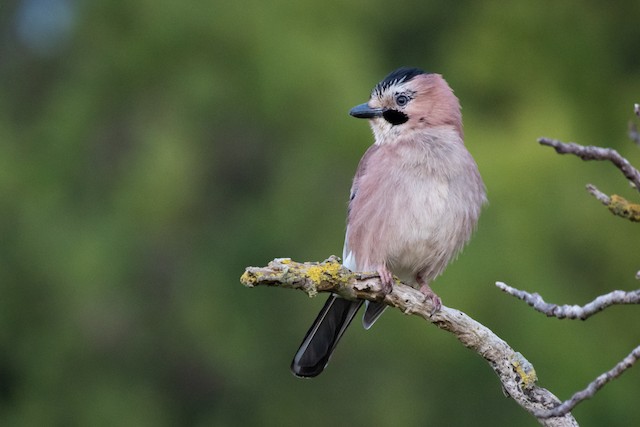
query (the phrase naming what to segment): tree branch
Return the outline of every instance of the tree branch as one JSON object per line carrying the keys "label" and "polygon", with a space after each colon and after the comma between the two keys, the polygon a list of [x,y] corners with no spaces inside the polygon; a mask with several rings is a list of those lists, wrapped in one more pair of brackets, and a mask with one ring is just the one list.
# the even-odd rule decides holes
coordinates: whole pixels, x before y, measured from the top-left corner
{"label": "tree branch", "polygon": [[587,191],[603,204],[606,206],[609,206],[611,202],[611,198],[607,195],[599,190],[595,185],[591,184],[587,184],[586,187]]}
{"label": "tree branch", "polygon": [[630,202],[624,198],[615,194],[610,197],[610,201],[607,205],[609,211],[615,215],[622,217],[629,220],[633,222],[640,222],[640,205]]}
{"label": "tree branch", "polygon": [[517,352],[488,328],[458,310],[444,306],[436,313],[431,315],[433,305],[419,291],[398,281],[391,292],[385,296],[377,273],[353,273],[341,265],[338,258],[333,256],[321,263],[299,263],[286,258],[275,259],[266,267],[248,267],[241,278],[241,282],[247,287],[262,286],[273,286],[301,290],[314,297],[318,292],[332,292],[348,299],[357,298],[381,302],[399,309],[404,313],[419,316],[441,329],[451,333],[465,346],[483,357],[496,373],[506,394],[512,398],[523,408],[536,417],[541,425],[554,427],[579,426],[570,413],[555,418],[543,418],[536,415],[557,407],[560,403],[559,399],[549,391],[536,385],[537,378],[534,368],[521,354]]}
{"label": "tree branch", "polygon": [[612,305],[633,304],[640,304],[640,289],[628,292],[617,290],[604,295],[599,296],[589,303],[583,306],[573,305],[559,305],[545,302],[543,298],[537,293],[532,294],[525,291],[514,288],[502,282],[497,282],[496,286],[504,292],[524,301],[538,311],[550,317],[577,319],[584,320]]}
{"label": "tree branch", "polygon": [[[497,282],[496,286],[506,293],[524,301],[538,311],[550,317],[577,319],[584,320],[612,305],[631,304],[640,304],[640,290],[626,292],[618,290],[600,296],[584,306],[568,305],[559,306],[555,304],[545,302],[541,296],[536,293],[532,294],[509,286],[502,282]],[[596,392],[609,382],[618,377],[628,369],[632,367],[640,357],[640,345],[610,370],[600,375],[584,389],[576,393],[569,399],[554,408],[534,411],[534,415],[539,418],[546,418],[562,416],[568,413],[579,403],[594,396]]]}
{"label": "tree branch", "polygon": [[584,160],[607,160],[613,163],[623,174],[627,178],[634,188],[640,191],[640,172],[630,164],[630,162],[619,154],[616,150],[609,148],[605,148],[594,146],[585,146],[574,143],[565,143],[558,140],[543,137],[538,139],[539,144],[553,147],[558,154],[573,154]]}
{"label": "tree branch", "polygon": [[[574,143],[565,143],[554,139],[546,138],[540,138],[538,143],[553,147],[560,154],[573,154],[584,160],[607,160],[612,162],[625,176],[633,187],[640,191],[640,172],[634,167],[630,163],[627,159],[623,157],[614,149],[591,146],[584,146]],[[592,184],[587,184],[586,188],[595,198],[608,207],[613,214],[635,222],[640,222],[640,204],[633,203],[620,196],[614,194],[610,196],[600,191]],[[639,108],[636,103],[636,115]]]}
{"label": "tree branch", "polygon": [[609,196],[599,190],[592,184],[587,184],[586,187],[587,191],[603,204],[608,207],[610,212],[617,216],[619,216],[634,222],[640,222],[640,205],[630,202],[624,198],[616,194]]}
{"label": "tree branch", "polygon": [[534,415],[539,418],[544,418],[559,417],[572,411],[578,403],[591,398],[603,387],[610,381],[616,379],[628,369],[633,366],[640,357],[640,346],[638,346],[626,357],[619,362],[611,369],[603,374],[599,375],[595,380],[591,381],[587,387],[574,394],[570,399],[566,400],[559,405],[552,409],[540,410],[535,410]]}
{"label": "tree branch", "polygon": [[[495,285],[503,291],[524,301],[538,311],[550,317],[577,319],[584,320],[612,305],[625,304],[640,304],[640,290],[626,292],[618,290],[599,296],[591,302],[583,306],[573,305],[558,305],[545,302],[543,298],[537,293],[532,294],[509,286],[498,281]],[[584,160],[607,160],[612,162],[624,175],[635,189],[640,191],[640,172],[615,150],[606,148],[591,146],[584,146],[574,143],[564,143],[554,139],[540,138],[538,143],[555,148],[556,152],[560,154],[573,154]],[[590,398],[607,383],[618,377],[629,368],[633,366],[640,356],[640,345],[626,357],[610,370],[600,375],[584,389],[576,393],[569,399],[552,409],[535,410],[534,414],[538,419],[561,416],[569,413],[578,403]],[[595,198],[608,207],[613,214],[623,217],[632,221],[640,222],[640,205],[632,203],[620,196],[614,194],[610,196],[600,191],[593,184],[589,184],[585,187]],[[635,124],[630,121],[629,126],[629,137],[635,144],[640,144],[640,135]],[[634,114],[640,118],[640,104],[634,104]],[[635,277],[640,279],[640,270]]]}
{"label": "tree branch", "polygon": [[629,124],[628,135],[632,142],[633,142],[637,145],[640,145],[640,132],[639,132],[636,124],[632,122],[629,122]]}
{"label": "tree branch", "polygon": [[[632,142],[636,143],[635,144],[640,146],[640,133],[638,130],[637,126],[634,122],[630,121],[629,124],[629,128],[628,135]],[[640,104],[635,103],[637,104],[634,104],[634,112],[636,116],[640,118]]]}
{"label": "tree branch", "polygon": [[610,370],[600,375],[584,389],[575,393],[572,397],[553,409],[547,410],[535,410],[534,415],[539,418],[547,418],[563,416],[571,411],[579,403],[592,397],[606,384],[619,376],[634,365],[636,361],[640,358],[640,346],[638,346],[627,356]]}

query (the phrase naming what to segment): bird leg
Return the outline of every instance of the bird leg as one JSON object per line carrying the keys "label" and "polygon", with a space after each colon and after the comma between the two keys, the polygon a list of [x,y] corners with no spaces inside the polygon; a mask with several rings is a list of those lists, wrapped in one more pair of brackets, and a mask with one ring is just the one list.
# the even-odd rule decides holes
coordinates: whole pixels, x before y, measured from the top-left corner
{"label": "bird leg", "polygon": [[433,308],[430,314],[433,315],[441,309],[442,305],[440,297],[432,290],[427,281],[423,278],[421,274],[417,274],[416,279],[420,286],[419,290],[424,296],[425,302],[428,298],[433,303]]}
{"label": "bird leg", "polygon": [[391,293],[394,280],[392,272],[384,264],[377,268],[377,271],[380,277],[382,285],[382,289],[385,295]]}

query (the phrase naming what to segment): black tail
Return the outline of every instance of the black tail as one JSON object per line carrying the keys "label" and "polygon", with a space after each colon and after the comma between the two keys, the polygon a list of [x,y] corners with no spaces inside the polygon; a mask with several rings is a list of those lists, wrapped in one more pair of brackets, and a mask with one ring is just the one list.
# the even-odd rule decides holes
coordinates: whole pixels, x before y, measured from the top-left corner
{"label": "black tail", "polygon": [[291,370],[297,377],[314,377],[320,374],[327,364],[337,344],[362,304],[363,300],[355,301],[350,301],[339,297],[335,295],[331,295],[325,304],[307,333],[291,364]]}

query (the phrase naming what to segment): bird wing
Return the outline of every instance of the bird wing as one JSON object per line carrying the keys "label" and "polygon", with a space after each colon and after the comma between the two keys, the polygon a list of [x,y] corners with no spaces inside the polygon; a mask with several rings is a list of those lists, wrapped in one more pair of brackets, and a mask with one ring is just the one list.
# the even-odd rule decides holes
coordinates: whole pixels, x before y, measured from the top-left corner
{"label": "bird wing", "polygon": [[379,146],[374,144],[367,149],[359,163],[354,176],[350,193],[347,217],[347,222],[345,240],[343,251],[343,264],[352,271],[361,271],[362,267],[357,265],[357,258],[352,248],[349,244],[348,238],[349,232],[349,225],[350,219],[353,214],[353,202],[357,196],[360,180],[366,173],[371,156],[379,149]]}
{"label": "bird wing", "polygon": [[[358,266],[355,251],[350,247],[348,239],[349,231],[349,217],[353,214],[352,209],[354,199],[357,197],[359,182],[362,177],[366,174],[372,155],[379,149],[379,145],[374,144],[367,150],[360,161],[356,171],[350,193],[349,204],[347,219],[347,228],[343,250],[343,265],[353,271],[361,271],[363,266]],[[387,306],[381,303],[366,301],[366,310],[363,317],[363,325],[365,329],[369,329],[382,314]]]}

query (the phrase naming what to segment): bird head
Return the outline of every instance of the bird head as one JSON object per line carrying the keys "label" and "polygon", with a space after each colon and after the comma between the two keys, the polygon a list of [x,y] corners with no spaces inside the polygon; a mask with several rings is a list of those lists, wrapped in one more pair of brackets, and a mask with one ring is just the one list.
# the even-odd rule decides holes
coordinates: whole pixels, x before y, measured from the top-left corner
{"label": "bird head", "polygon": [[392,143],[401,139],[408,138],[421,134],[435,131],[450,130],[456,131],[462,139],[462,122],[459,102],[452,90],[441,75],[427,72],[417,68],[402,67],[392,72],[374,87],[368,102],[357,106],[350,110],[350,115],[357,118],[369,119],[377,144]]}

